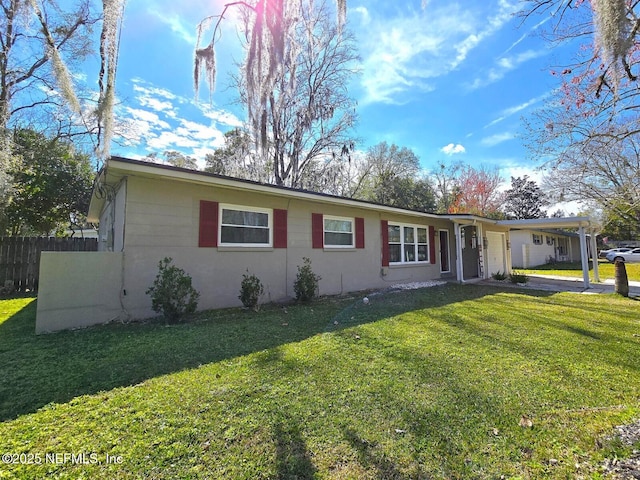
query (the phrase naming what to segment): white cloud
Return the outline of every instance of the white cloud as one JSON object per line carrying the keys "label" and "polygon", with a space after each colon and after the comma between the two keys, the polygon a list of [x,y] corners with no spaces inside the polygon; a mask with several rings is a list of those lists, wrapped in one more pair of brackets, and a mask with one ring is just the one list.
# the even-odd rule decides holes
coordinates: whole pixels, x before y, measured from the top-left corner
{"label": "white cloud", "polygon": [[502,79],[509,72],[516,69],[522,64],[533,59],[543,56],[549,53],[549,49],[543,49],[539,50],[528,50],[517,55],[508,57],[503,57],[498,59],[495,66],[487,71],[483,77],[476,78],[469,87],[472,90],[480,88],[496,82]]}
{"label": "white cloud", "polygon": [[540,186],[541,184],[543,173],[539,170],[532,167],[523,165],[514,159],[500,159],[498,162],[500,175],[503,181],[497,190],[503,192],[511,188],[511,177],[517,178],[520,177],[528,176],[529,180],[533,180]]}
{"label": "white cloud", "polygon": [[497,134],[487,137],[486,137],[481,140],[481,144],[489,147],[494,146],[507,141],[511,140],[515,138],[514,134],[510,132],[505,132],[503,133]]}
{"label": "white cloud", "polygon": [[118,109],[119,122],[124,126],[118,140],[122,144],[129,147],[135,146],[140,150],[162,153],[167,150],[175,150],[187,155],[194,156],[202,163],[205,154],[224,144],[224,133],[228,128],[241,126],[242,122],[232,113],[221,109],[215,109],[208,105],[199,104],[190,99],[175,94],[168,90],[156,87],[141,79],[137,78],[132,80],[135,94],[134,99],[130,106]]}
{"label": "white cloud", "polygon": [[[526,175],[530,181],[534,181],[539,187],[543,187],[543,180],[545,175],[545,171],[531,166],[525,166],[514,161],[505,161],[502,168],[500,170],[502,178],[505,180],[500,189],[501,191],[505,191],[511,188],[511,177],[518,178],[524,178]],[[558,210],[563,210],[566,216],[575,215],[587,208],[585,204],[577,201],[572,201],[568,202],[560,202],[549,205],[544,208],[550,216]]]}
{"label": "white cloud", "polygon": [[559,202],[548,206],[546,209],[549,215],[551,215],[559,210],[563,211],[565,216],[575,216],[588,209],[588,204],[577,201],[571,201],[569,202]]}
{"label": "white cloud", "polygon": [[484,19],[477,19],[481,28],[468,36],[456,46],[458,53],[455,65],[456,66],[462,62],[467,58],[468,53],[480,44],[484,40],[497,32],[507,23],[512,19],[514,13],[519,10],[519,6],[515,2],[513,4],[506,0],[500,0],[498,10],[486,20]]}
{"label": "white cloud", "polygon": [[216,147],[223,145],[224,135],[218,128],[201,124],[193,121],[181,120],[181,126],[176,129],[175,133],[185,138],[192,139],[199,142],[199,144],[203,146]]}
{"label": "white cloud", "polygon": [[200,110],[205,117],[210,119],[213,121],[229,127],[239,127],[243,126],[243,122],[234,115],[233,113],[226,111],[214,109],[208,105],[197,103],[196,105]]}
{"label": "white cloud", "polygon": [[155,111],[163,113],[168,116],[174,118],[177,116],[175,103],[181,103],[184,101],[168,90],[147,85],[143,80],[137,78],[132,80],[133,84],[133,89],[136,94],[136,99],[142,107],[148,107]]}
{"label": "white cloud", "polygon": [[174,107],[172,103],[168,101],[162,101],[158,99],[150,97],[138,97],[141,106],[145,107],[149,107],[156,111],[163,112],[170,116],[175,116]]}
{"label": "white cloud", "polygon": [[513,49],[523,41],[530,35],[551,19],[553,18],[553,15],[550,15],[532,27],[529,31],[525,33],[508,47],[502,55],[503,56],[505,55]]}
{"label": "white cloud", "polygon": [[137,121],[144,124],[148,130],[157,129],[171,129],[170,125],[165,121],[161,120],[157,114],[146,110],[138,109],[127,107],[126,110],[130,117]]}
{"label": "white cloud", "polygon": [[161,11],[156,8],[148,9],[148,13],[155,17],[163,23],[167,25],[176,36],[191,45],[195,45],[197,39],[195,27],[179,15],[174,13],[169,13],[165,11]]}
{"label": "white cloud", "polygon": [[510,181],[511,177],[517,178],[520,177],[522,178],[526,176],[531,180],[535,182],[540,186],[543,177],[543,173],[541,170],[531,167],[520,165],[514,163],[506,167],[501,169],[504,178],[506,178],[510,189]]}
{"label": "white cloud", "polygon": [[[363,21],[358,35],[364,60],[362,82],[366,95],[361,103],[403,103],[402,93],[433,90],[433,79],[446,75],[465,61],[470,51],[499,30],[511,19],[518,6],[515,2],[501,0],[496,11],[490,12],[473,10],[468,4],[462,5],[453,2],[437,8],[430,6],[427,12],[414,12],[412,16],[383,17],[375,18],[371,16],[366,26]],[[483,4],[479,4],[481,9],[487,7]]]}
{"label": "white cloud", "polygon": [[131,80],[133,83],[133,90],[141,93],[146,96],[155,96],[162,97],[167,99],[172,100],[178,99],[178,96],[166,89],[157,87],[150,85],[144,80],[138,77],[136,77]]}
{"label": "white cloud", "polygon": [[441,148],[440,151],[450,156],[455,154],[459,154],[467,152],[466,151],[465,147],[460,144],[455,144],[451,143]]}
{"label": "white cloud", "polygon": [[78,82],[86,83],[88,78],[88,75],[84,72],[74,72],[71,74],[73,79]]}
{"label": "white cloud", "polygon": [[182,132],[181,133],[169,131],[163,131],[160,135],[148,138],[146,144],[153,151],[177,150],[191,148],[195,148],[201,146],[202,143],[190,138]]}
{"label": "white cloud", "polygon": [[371,22],[371,17],[367,8],[363,6],[359,6],[354,8],[349,8],[349,10],[348,19],[351,15],[349,14],[356,13],[360,15],[361,15],[361,24],[363,25],[367,25]]}
{"label": "white cloud", "polygon": [[484,129],[490,127],[504,120],[509,117],[526,109],[542,101],[550,95],[550,91],[544,94],[537,97],[532,98],[527,101],[520,104],[505,109],[500,112],[498,117],[486,125],[485,125]]}

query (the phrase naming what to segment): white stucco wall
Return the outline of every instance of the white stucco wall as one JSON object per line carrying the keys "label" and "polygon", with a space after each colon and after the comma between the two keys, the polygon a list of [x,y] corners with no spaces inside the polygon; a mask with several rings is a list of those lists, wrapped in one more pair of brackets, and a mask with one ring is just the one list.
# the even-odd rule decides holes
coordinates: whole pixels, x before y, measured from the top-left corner
{"label": "white stucco wall", "polygon": [[[423,263],[404,266],[394,265],[383,268],[381,264],[381,220],[434,227],[436,231],[447,228],[451,242],[451,272],[446,276],[456,278],[453,224],[449,220],[385,212],[324,202],[251,192],[191,183],[138,176],[128,176],[126,184],[103,210],[105,221],[109,221],[114,233],[114,252],[88,253],[97,257],[86,257],[72,253],[68,256],[43,259],[45,284],[41,281],[42,307],[38,307],[38,331],[42,332],[106,322],[116,317],[145,318],[156,315],[151,308],[151,301],[146,292],[157,274],[159,260],[171,256],[174,265],[184,269],[192,277],[194,286],[200,293],[199,310],[240,306],[239,293],[242,276],[247,271],[258,276],[265,287],[265,302],[286,300],[294,297],[293,284],[304,257],[311,258],[313,271],[322,277],[319,283],[321,296],[368,289],[383,288],[392,284],[441,279],[438,238],[436,233],[436,264]],[[287,248],[198,247],[200,200],[244,206],[287,210]],[[343,217],[360,217],[364,219],[365,249],[312,249],[312,213]],[[117,240],[119,233],[124,240],[120,245]],[[76,298],[79,291],[83,299]]]}
{"label": "white stucco wall", "polygon": [[36,333],[41,333],[105,323],[118,318],[121,314],[120,291],[122,268],[122,254],[110,252],[42,252],[40,264],[40,279],[37,304]]}
{"label": "white stucco wall", "polygon": [[[445,228],[452,225],[445,219],[418,220],[412,215],[388,215],[357,208],[219,188],[141,178],[128,178],[127,221],[125,237],[125,262],[126,266],[125,287],[129,293],[125,300],[129,312],[135,317],[152,316],[149,299],[144,293],[156,275],[158,261],[165,256],[172,257],[175,265],[184,269],[193,277],[194,285],[201,293],[199,308],[203,309],[241,306],[238,296],[242,275],[248,270],[259,277],[265,286],[265,301],[280,301],[294,296],[293,287],[298,265],[302,265],[304,256],[310,258],[314,272],[322,277],[319,283],[321,296],[373,288],[381,288],[395,283],[421,281],[441,277],[439,263],[405,266],[391,266],[383,269],[381,265],[381,219]],[[287,210],[288,247],[283,249],[234,247],[198,248],[199,218],[200,199],[236,205]],[[365,227],[365,249],[312,249],[311,213],[345,217],[363,217]]]}
{"label": "white stucco wall", "polygon": [[[580,261],[580,251],[579,238],[571,236],[561,235],[543,231],[527,230],[518,230],[510,232],[512,251],[511,251],[513,268],[529,268],[546,264],[549,258],[553,258],[557,261],[564,260],[575,262]],[[561,238],[566,239],[567,251],[565,255],[559,255],[556,248],[559,244]],[[538,245],[534,244],[532,236],[534,233],[542,236],[542,244]],[[554,239],[553,245],[547,245],[547,239],[549,237]]]}

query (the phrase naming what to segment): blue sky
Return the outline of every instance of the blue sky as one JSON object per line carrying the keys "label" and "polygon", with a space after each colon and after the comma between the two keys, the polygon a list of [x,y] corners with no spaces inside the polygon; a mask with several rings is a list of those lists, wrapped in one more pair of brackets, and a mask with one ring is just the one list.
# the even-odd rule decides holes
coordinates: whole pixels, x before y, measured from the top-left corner
{"label": "blue sky", "polygon": [[[461,161],[474,166],[499,167],[504,178],[527,174],[537,179],[540,175],[532,171],[537,166],[526,149],[522,119],[540,107],[558,85],[558,78],[550,74],[551,68],[568,64],[576,46],[551,46],[539,36],[541,26],[548,18],[536,17],[523,24],[521,18],[514,15],[523,5],[519,0],[432,0],[426,1],[348,0],[348,23],[355,35],[362,60],[362,74],[351,84],[350,93],[358,102],[359,123],[354,134],[363,140],[358,147],[362,150],[383,141],[411,148],[419,157],[423,168],[429,172],[441,162]],[[234,102],[238,95],[228,85],[228,77],[243,57],[233,21],[226,22],[218,52],[218,85],[210,103],[206,87],[201,90],[199,101],[195,99],[192,78],[196,25],[204,16],[221,13],[224,0],[137,0],[128,2],[121,41],[117,85],[117,118],[125,123],[125,137],[113,144],[112,153],[137,158],[152,152],[177,150],[197,158],[221,145],[224,132],[242,123],[245,111]]]}

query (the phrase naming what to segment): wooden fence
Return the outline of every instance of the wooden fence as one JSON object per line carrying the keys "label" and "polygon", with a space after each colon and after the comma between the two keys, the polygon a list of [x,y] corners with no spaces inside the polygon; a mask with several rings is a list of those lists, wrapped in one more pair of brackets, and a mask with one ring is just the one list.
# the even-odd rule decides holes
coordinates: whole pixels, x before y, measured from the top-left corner
{"label": "wooden fence", "polygon": [[42,251],[97,251],[98,241],[94,238],[16,237],[0,237],[0,288],[4,293],[17,292],[34,292],[38,291],[40,257]]}

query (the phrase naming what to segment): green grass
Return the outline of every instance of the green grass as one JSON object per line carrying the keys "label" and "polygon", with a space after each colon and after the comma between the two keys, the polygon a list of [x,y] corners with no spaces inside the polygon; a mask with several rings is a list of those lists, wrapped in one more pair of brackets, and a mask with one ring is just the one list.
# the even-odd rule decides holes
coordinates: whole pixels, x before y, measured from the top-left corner
{"label": "green grass", "polygon": [[[577,263],[560,263],[538,266],[532,269],[518,269],[518,271],[527,274],[555,275],[571,277],[582,278],[582,269],[581,265],[578,261]],[[600,280],[614,279],[614,264],[602,260],[598,262]],[[629,281],[640,281],[640,263],[625,263],[628,279]],[[590,277],[593,282],[593,269],[590,261]]]}
{"label": "green grass", "polygon": [[[640,416],[640,303],[626,298],[498,289],[490,286],[448,285],[429,289],[372,296],[367,307],[355,298],[325,299],[309,306],[267,307],[259,313],[230,310],[204,313],[188,324],[168,327],[157,323],[107,326],[43,336],[34,336],[35,301],[25,299],[0,302],[0,361],[3,367],[0,390],[0,453],[30,454],[33,461],[40,455],[43,465],[0,465],[0,478],[273,478],[351,478],[356,479],[431,478],[599,478],[598,464],[606,457],[625,456],[630,450],[607,438],[615,425],[627,423]],[[47,453],[85,453],[87,462],[121,455],[122,464],[76,464],[59,456],[60,463],[45,463]],[[518,425],[524,414],[534,423],[531,429]]]}

